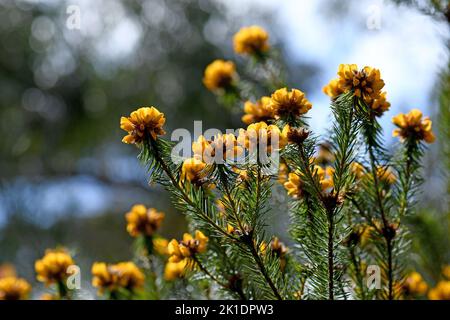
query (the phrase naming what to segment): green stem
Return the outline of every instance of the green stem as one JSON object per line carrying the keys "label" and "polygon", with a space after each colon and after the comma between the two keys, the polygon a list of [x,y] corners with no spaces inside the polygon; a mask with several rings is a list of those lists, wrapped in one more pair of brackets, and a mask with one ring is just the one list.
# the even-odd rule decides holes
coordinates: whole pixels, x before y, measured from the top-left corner
{"label": "green stem", "polygon": [[[389,229],[389,224],[386,215],[383,202],[383,198],[381,192],[377,172],[376,160],[374,154],[373,145],[369,144],[368,146],[370,161],[371,168],[374,181],[374,185],[376,190],[376,197],[378,208],[379,208],[383,224],[385,230]],[[383,236],[386,242],[386,247],[388,259],[388,299],[393,301],[393,286],[392,253],[392,242],[391,236],[386,233],[388,232],[382,232],[382,236]]]}
{"label": "green stem", "polygon": [[68,299],[68,291],[65,285],[63,280],[59,280],[57,283],[57,288],[59,299]]}
{"label": "green stem", "polygon": [[234,218],[238,224],[240,231],[241,231],[243,235],[245,232],[244,228],[238,214],[237,207],[229,189],[228,180],[223,168],[220,164],[218,167],[219,173],[219,177],[221,181],[224,188],[225,193],[231,206],[232,211]]}
{"label": "green stem", "polygon": [[329,300],[334,300],[334,257],[333,238],[334,228],[333,213],[331,212],[332,213],[328,213],[328,286]]}
{"label": "green stem", "polygon": [[228,290],[230,289],[228,285],[224,283],[219,280],[206,269],[201,263],[198,258],[194,255],[193,254],[192,258],[195,262],[199,269],[209,277],[215,282],[224,288]]}
{"label": "green stem", "polygon": [[283,300],[283,299],[278,291],[278,290],[270,277],[258,253],[255,244],[253,242],[248,244],[252,255],[265,279],[269,285],[275,296],[278,300]]}

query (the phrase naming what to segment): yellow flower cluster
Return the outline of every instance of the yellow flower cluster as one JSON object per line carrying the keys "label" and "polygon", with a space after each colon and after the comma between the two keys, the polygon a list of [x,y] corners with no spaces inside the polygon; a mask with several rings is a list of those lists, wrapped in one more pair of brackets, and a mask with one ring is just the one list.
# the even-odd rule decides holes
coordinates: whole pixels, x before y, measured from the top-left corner
{"label": "yellow flower cluster", "polygon": [[264,96],[255,103],[250,101],[246,101],[244,105],[244,109],[245,115],[242,116],[242,121],[248,125],[252,123],[270,120],[276,117],[270,104],[271,102],[271,97]]}
{"label": "yellow flower cluster", "polygon": [[364,101],[376,116],[380,116],[389,109],[390,104],[386,99],[386,92],[381,92],[381,90],[384,86],[384,82],[381,78],[380,70],[367,66],[360,70],[358,68],[356,64],[340,64],[338,71],[338,78],[330,81],[330,83],[323,87],[323,92],[333,99],[335,99],[342,94],[353,90],[355,96],[363,99]]}
{"label": "yellow flower cluster", "polygon": [[246,130],[242,129],[239,130],[239,134],[237,139],[238,143],[248,149],[255,151],[257,147],[262,148],[269,153],[272,151],[272,143],[276,144],[274,139],[278,139],[278,145],[274,145],[276,149],[281,149],[287,144],[287,140],[280,130],[277,125],[269,125],[264,122],[257,122],[249,125]]}
{"label": "yellow flower cluster", "polygon": [[450,281],[446,281],[442,280],[435,287],[429,290],[428,297],[431,300],[450,300]]}
{"label": "yellow flower cluster", "polygon": [[403,292],[404,294],[408,296],[425,295],[428,289],[428,285],[427,284],[422,277],[418,272],[411,272],[406,278],[402,286]]}
{"label": "yellow flower cluster", "polygon": [[234,81],[237,79],[237,75],[235,65],[232,61],[225,61],[220,59],[214,61],[207,66],[204,72],[203,82],[206,88],[211,91],[222,90],[226,89],[232,86]]}
{"label": "yellow flower cluster", "polygon": [[357,179],[361,179],[365,174],[365,169],[363,165],[361,163],[357,162],[352,162],[350,166],[350,170],[354,175],[356,178]]}
{"label": "yellow flower cluster", "polygon": [[46,250],[44,257],[40,259],[35,262],[35,269],[37,276],[37,280],[43,282],[48,285],[49,284],[60,282],[67,278],[67,268],[72,265],[74,265],[74,261],[68,252],[64,249],[56,249],[50,250]]}
{"label": "yellow flower cluster", "polygon": [[423,140],[428,143],[431,143],[435,141],[435,136],[432,130],[432,121],[427,117],[422,118],[422,112],[417,109],[413,109],[407,114],[402,113],[392,118],[392,121],[398,128],[393,131],[393,137],[399,136],[402,141],[410,138],[416,140]]}
{"label": "yellow flower cluster", "polygon": [[341,64],[338,70],[339,84],[345,92],[352,90],[354,91],[355,96],[363,98],[366,102],[371,101],[379,96],[381,92],[381,90],[384,86],[384,82],[381,78],[380,71],[377,69],[367,66],[366,66],[361,70],[359,70],[356,64]]}
{"label": "yellow flower cluster", "polygon": [[128,135],[123,138],[122,142],[129,144],[138,144],[151,136],[154,140],[159,135],[166,134],[162,127],[165,123],[165,119],[164,114],[160,112],[154,107],[142,107],[137,110],[132,112],[129,117],[121,117],[120,124],[120,128],[128,132]]}
{"label": "yellow flower cluster", "polygon": [[386,92],[382,92],[379,96],[375,97],[371,102],[370,106],[376,116],[381,116],[385,111],[389,110],[391,104],[387,101],[386,96]]}
{"label": "yellow flower cluster", "polygon": [[25,280],[21,278],[18,278],[14,276],[7,276],[9,277],[0,278],[0,300],[23,300],[27,299],[29,294],[31,291],[31,285]]}
{"label": "yellow flower cluster", "polygon": [[339,79],[332,79],[327,85],[323,87],[322,91],[327,95],[333,99],[337,98],[340,95],[345,92],[344,88],[340,86]]}
{"label": "yellow flower cluster", "polygon": [[293,89],[289,92],[286,88],[282,88],[275,91],[271,96],[270,106],[272,109],[276,117],[284,117],[288,116],[297,117],[306,113],[312,108],[312,104],[306,99],[305,94],[301,91],[297,89]]}
{"label": "yellow flower cluster", "polygon": [[288,195],[291,196],[296,199],[302,197],[303,193],[303,189],[304,185],[303,182],[300,177],[300,173],[298,172],[292,172],[288,174],[288,178],[286,182],[283,184],[286,190]]}
{"label": "yellow flower cluster", "polygon": [[168,252],[170,256],[169,262],[178,262],[184,259],[189,258],[196,254],[205,252],[207,247],[208,239],[201,231],[197,230],[196,229],[194,237],[186,232],[183,236],[183,240],[179,242],[175,239],[170,241],[168,247]]}
{"label": "yellow flower cluster", "polygon": [[397,179],[396,176],[390,167],[377,166],[377,176],[380,181],[388,185],[391,185],[395,183]]}
{"label": "yellow flower cluster", "polygon": [[220,152],[223,160],[235,160],[242,155],[244,150],[238,143],[236,137],[232,134],[218,134],[212,140],[208,140],[202,135],[200,135],[196,142],[195,140],[192,145],[192,149],[194,154],[194,158],[202,161],[208,164],[212,164],[216,160],[220,160],[222,159],[216,159],[216,156],[220,156]]}
{"label": "yellow flower cluster", "polygon": [[262,28],[258,26],[252,26],[241,28],[234,36],[233,42],[234,44],[234,49],[236,53],[241,54],[260,55],[260,54],[269,50],[269,46],[268,41],[269,36],[267,32]]}
{"label": "yellow flower cluster", "polygon": [[132,262],[122,262],[115,264],[108,264],[101,262],[97,262],[93,264],[91,271],[93,276],[92,283],[94,287],[98,288],[101,294],[105,290],[112,292],[121,288],[129,290],[134,290],[143,287],[144,283],[145,277],[141,270]]}
{"label": "yellow flower cluster", "polygon": [[140,235],[148,236],[152,236],[154,233],[160,226],[165,217],[164,213],[160,212],[153,208],[147,209],[143,204],[139,204],[133,206],[130,212],[126,213],[127,229],[128,233],[133,237],[136,237]]}
{"label": "yellow flower cluster", "polygon": [[374,227],[371,226],[366,224],[364,224],[359,226],[358,226],[357,230],[359,238],[358,241],[359,239],[358,243],[363,247],[368,243],[372,236],[372,234],[374,231]]}
{"label": "yellow flower cluster", "polygon": [[[288,176],[288,181],[284,183],[284,186],[287,191],[288,195],[289,195],[296,199],[301,198],[303,195],[304,182],[301,179],[301,174],[298,172],[291,172]],[[313,169],[313,173],[318,177],[320,186],[323,192],[327,191],[329,188],[333,187],[333,179],[334,169],[331,167],[327,167],[324,169],[318,165],[314,165]]]}
{"label": "yellow flower cluster", "polygon": [[203,181],[207,174],[206,169],[206,163],[196,158],[189,158],[185,159],[182,165],[182,170],[180,179],[184,182],[186,180],[196,185],[201,185],[205,181]]}

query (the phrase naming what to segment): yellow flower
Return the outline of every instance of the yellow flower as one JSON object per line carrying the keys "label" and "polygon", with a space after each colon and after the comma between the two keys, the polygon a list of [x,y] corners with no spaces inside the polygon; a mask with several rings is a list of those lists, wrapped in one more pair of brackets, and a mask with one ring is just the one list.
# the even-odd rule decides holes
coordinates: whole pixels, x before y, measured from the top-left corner
{"label": "yellow flower", "polygon": [[[200,135],[196,142],[195,140],[192,145],[192,149],[194,154],[194,158],[196,158],[208,164],[211,164],[215,162],[219,162],[223,159],[224,160],[235,160],[242,155],[244,150],[238,143],[236,137],[232,134],[217,134],[211,141],[206,139],[203,135]],[[221,156],[221,159],[216,159],[216,156]]]}
{"label": "yellow flower", "polygon": [[97,262],[93,264],[91,271],[93,276],[92,283],[93,286],[99,289],[99,293],[101,293],[105,290],[111,291],[115,291],[121,288],[132,290],[143,287],[145,279],[144,273],[132,262],[122,262],[115,264],[108,264],[101,262]]}
{"label": "yellow flower", "polygon": [[28,298],[28,296],[31,291],[31,286],[26,280],[12,276],[13,277],[5,277],[0,279],[0,300],[24,300]]}
{"label": "yellow flower", "polygon": [[154,251],[161,255],[168,255],[168,240],[164,238],[160,237],[156,238],[153,238],[152,242],[153,244]]}
{"label": "yellow flower", "polygon": [[[261,241],[258,247],[259,251],[259,252],[261,255],[265,255],[267,251],[268,246],[266,242],[264,241],[265,240]],[[254,240],[255,245],[258,243],[256,242],[258,241]]]}
{"label": "yellow flower", "polygon": [[220,216],[223,217],[226,212],[225,206],[224,204],[224,200],[220,198],[221,199],[216,199],[215,203]]}
{"label": "yellow flower", "polygon": [[352,162],[350,166],[350,171],[355,175],[356,179],[361,179],[365,174],[365,169],[363,165],[358,162]]}
{"label": "yellow flower", "polygon": [[270,120],[274,118],[274,113],[270,105],[271,98],[264,95],[261,99],[254,103],[250,101],[246,101],[244,105],[244,109],[245,115],[241,117],[243,122],[248,125],[252,123]]}
{"label": "yellow flower", "polygon": [[289,170],[288,166],[284,163],[280,163],[279,167],[278,178],[278,182],[282,184],[283,184],[288,181]]}
{"label": "yellow flower", "polygon": [[[330,167],[326,167],[325,169],[318,165],[314,165],[312,169],[312,174],[318,178],[321,189],[324,193],[326,191],[334,185],[333,180],[334,168]],[[303,194],[303,190],[304,184],[300,177],[299,171],[290,173],[289,172],[288,181],[284,183],[284,188],[288,191],[288,195],[292,196],[294,198],[300,198]]]}
{"label": "yellow flower", "polygon": [[274,237],[271,242],[270,244],[272,252],[276,257],[280,259],[280,268],[282,272],[284,272],[286,264],[286,254],[288,250],[286,246],[280,241],[278,237]]}
{"label": "yellow flower", "polygon": [[430,289],[430,290],[428,294],[428,298],[431,300],[450,300],[450,281],[440,281],[435,288]]}
{"label": "yellow flower", "polygon": [[54,283],[62,281],[68,277],[67,268],[72,265],[74,265],[74,261],[65,249],[57,249],[53,250],[47,250],[43,258],[36,261],[35,264],[35,270],[37,274],[37,280],[43,282],[48,285]]}
{"label": "yellow flower", "polygon": [[132,112],[129,117],[121,117],[120,124],[120,128],[128,132],[128,135],[123,138],[122,142],[129,144],[136,144],[140,143],[149,137],[149,134],[154,140],[159,135],[166,134],[162,127],[165,123],[165,119],[164,114],[160,112],[154,107],[142,107],[137,110]]}
{"label": "yellow flower", "polygon": [[365,225],[361,225],[358,231],[359,233],[359,241],[360,245],[364,247],[369,241],[372,237],[372,233],[373,233],[375,229],[371,226],[366,224]]}
{"label": "yellow flower", "polygon": [[248,149],[252,152],[256,152],[257,148],[264,148],[269,154],[272,150],[272,143],[275,143],[274,137],[278,137],[278,145],[274,147],[279,150],[286,145],[287,141],[286,137],[282,135],[281,131],[279,129],[276,125],[268,125],[264,122],[257,122],[249,125],[246,130],[242,129],[239,130],[238,143]]}
{"label": "yellow flower", "polygon": [[207,89],[211,91],[226,89],[232,86],[237,76],[235,68],[235,65],[232,61],[216,60],[209,64],[206,68],[204,72],[203,82]]}
{"label": "yellow flower", "polygon": [[39,300],[51,301],[55,300],[59,300],[59,297],[53,294],[47,293],[43,293],[39,298]]}
{"label": "yellow flower", "polygon": [[391,185],[395,183],[396,181],[396,176],[390,167],[377,166],[377,177],[383,182],[389,185]]}
{"label": "yellow flower", "polygon": [[234,36],[233,43],[234,41],[234,49],[236,53],[241,54],[260,54],[267,51],[269,48],[268,40],[269,36],[267,32],[262,28],[258,26],[242,27]]}
{"label": "yellow flower", "polygon": [[339,87],[346,92],[353,90],[355,96],[363,98],[366,103],[368,103],[379,96],[381,90],[384,86],[384,82],[381,78],[380,71],[374,68],[366,66],[362,70],[358,70],[357,64],[341,64],[338,69],[339,83]]}
{"label": "yellow flower", "polygon": [[126,213],[127,229],[128,233],[133,237],[136,237],[140,235],[148,236],[152,236],[154,233],[160,226],[165,217],[164,213],[160,212],[153,208],[147,209],[143,204],[139,204],[133,206],[130,212]]}
{"label": "yellow flower", "polygon": [[232,166],[232,171],[238,175],[237,180],[238,182],[247,181],[248,179],[248,174],[247,170],[243,169],[239,169],[239,168],[234,166],[233,168]]}
{"label": "yellow flower", "polygon": [[280,258],[284,258],[288,250],[286,246],[280,241],[278,237],[274,237],[271,242],[271,249],[274,254],[278,257]]}
{"label": "yellow flower", "polygon": [[183,161],[181,176],[181,181],[183,181],[187,180],[192,183],[197,185],[201,185],[203,181],[202,180],[206,177],[207,173],[205,169],[206,167],[206,163],[205,163],[200,160],[196,158],[189,158]]}
{"label": "yellow flower", "polygon": [[6,263],[1,265],[0,266],[0,280],[1,278],[10,277],[14,277],[16,276],[16,272],[15,268],[12,264]]}
{"label": "yellow flower", "polygon": [[319,178],[319,182],[323,192],[330,188],[334,186],[333,176],[335,171],[333,167],[327,166],[324,171],[321,166],[315,166],[316,173]]}
{"label": "yellow flower", "polygon": [[444,277],[448,280],[450,280],[450,265],[448,265],[444,267],[442,273]]}
{"label": "yellow flower", "polygon": [[340,86],[339,79],[333,79],[327,85],[323,87],[322,91],[327,95],[333,99],[337,98],[340,95],[346,91]]}
{"label": "yellow flower", "polygon": [[368,106],[372,109],[376,116],[381,116],[385,111],[389,110],[391,104],[386,100],[386,92],[382,92],[382,93],[374,98]]}
{"label": "yellow flower", "polygon": [[301,91],[297,89],[293,89],[289,92],[286,88],[282,88],[277,90],[271,95],[271,99],[270,106],[273,110],[276,117],[280,117],[291,116],[297,117],[306,113],[312,108],[312,104],[305,98],[305,94]]}
{"label": "yellow flower", "polygon": [[288,195],[291,196],[296,199],[301,197],[303,194],[303,187],[304,185],[300,177],[299,173],[292,172],[288,174],[288,181],[284,183],[284,186],[287,191]]}
{"label": "yellow flower", "polygon": [[423,280],[422,276],[417,272],[411,272],[407,277],[404,282],[402,286],[403,292],[408,296],[423,295],[427,292],[428,288],[428,287],[427,283]]}
{"label": "yellow flower", "polygon": [[164,279],[168,281],[171,281],[177,279],[175,278],[180,278],[184,276],[189,267],[187,259],[184,259],[178,262],[174,262],[168,261],[165,266],[164,273]]}
{"label": "yellow flower", "polygon": [[392,121],[398,128],[393,131],[393,137],[399,136],[402,142],[403,141],[408,138],[419,140],[423,140],[428,143],[433,143],[435,140],[435,136],[432,130],[432,121],[427,117],[422,118],[422,112],[417,109],[413,109],[407,114],[400,114],[392,118]]}
{"label": "yellow flower", "polygon": [[231,234],[235,234],[233,233],[236,231],[235,227],[231,226],[233,225],[227,224],[227,233]]}
{"label": "yellow flower", "polygon": [[178,262],[186,258],[189,258],[198,253],[202,253],[206,251],[206,247],[208,242],[208,238],[200,231],[196,229],[194,237],[186,232],[183,236],[183,240],[179,242],[175,239],[170,241],[168,247],[168,252],[171,257],[169,259],[170,262]]}

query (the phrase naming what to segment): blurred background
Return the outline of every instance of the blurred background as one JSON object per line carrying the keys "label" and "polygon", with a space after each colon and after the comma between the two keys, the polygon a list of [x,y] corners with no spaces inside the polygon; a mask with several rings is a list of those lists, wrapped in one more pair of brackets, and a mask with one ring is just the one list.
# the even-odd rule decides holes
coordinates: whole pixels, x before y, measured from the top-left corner
{"label": "blurred background", "polygon": [[[75,259],[82,269],[82,281],[90,282],[90,266],[95,260],[112,262],[132,258],[132,240],[126,232],[124,214],[136,202],[165,211],[166,219],[161,232],[164,237],[179,237],[186,228],[183,216],[172,207],[166,193],[158,187],[148,185],[145,172],[136,159],[138,149],[121,143],[120,117],[143,105],[156,105],[167,117],[167,133],[176,128],[193,129],[193,120],[203,120],[203,128],[236,128],[241,126],[241,114],[223,109],[201,83],[204,66],[216,58],[236,59],[240,68],[245,61],[235,56],[232,49],[232,35],[242,26],[258,24],[269,30],[271,45],[278,48],[287,69],[289,84],[304,91],[313,104],[310,123],[315,133],[324,133],[329,125],[329,99],[320,90],[335,76],[339,63],[356,63],[361,66],[368,65],[381,69],[391,107],[382,120],[387,144],[393,144],[391,116],[416,107],[432,117],[438,138],[427,153],[424,171],[427,178],[417,214],[409,223],[417,234],[411,254],[415,267],[424,273],[428,281],[435,282],[439,279],[441,266],[450,263],[449,221],[449,123],[450,119],[449,44],[450,37],[448,1],[407,1],[267,0],[215,0],[79,1],[38,0],[20,1],[0,0],[0,263],[11,262],[18,268],[18,274],[34,282],[34,260],[42,256],[46,248],[65,245],[76,253]],[[275,230],[282,239],[288,242],[286,231],[287,218],[285,213]],[[87,298],[92,292],[87,285],[83,287]]]}

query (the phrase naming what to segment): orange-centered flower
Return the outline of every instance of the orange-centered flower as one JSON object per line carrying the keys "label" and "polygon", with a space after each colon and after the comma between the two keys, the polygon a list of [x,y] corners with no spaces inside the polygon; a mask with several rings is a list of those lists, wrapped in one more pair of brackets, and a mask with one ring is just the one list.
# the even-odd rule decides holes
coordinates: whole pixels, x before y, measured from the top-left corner
{"label": "orange-centered flower", "polygon": [[361,70],[359,70],[356,64],[341,64],[338,69],[339,83],[339,87],[346,92],[353,90],[355,95],[356,96],[364,99],[366,103],[370,102],[379,96],[381,90],[384,86],[384,82],[381,78],[380,71],[374,68],[366,66]]}
{"label": "orange-centered flower", "polygon": [[186,232],[183,236],[183,240],[179,242],[175,239],[170,241],[168,247],[168,251],[171,256],[169,259],[170,262],[178,262],[186,258],[190,258],[195,254],[205,252],[207,247],[208,239],[201,231],[197,230],[196,229],[194,237]]}
{"label": "orange-centered flower", "polygon": [[287,139],[276,125],[268,125],[264,122],[257,122],[249,125],[246,130],[242,129],[239,130],[239,135],[237,139],[240,145],[241,145],[248,149],[252,152],[256,152],[257,148],[263,149],[269,153],[271,152],[273,147],[276,149],[280,149],[284,147],[287,143]]}
{"label": "orange-centered flower", "polygon": [[143,204],[139,204],[133,206],[130,212],[126,213],[127,229],[128,233],[134,237],[140,236],[138,235],[152,236],[159,227],[164,219],[164,213],[160,212],[153,208],[147,209]]}
{"label": "orange-centered flower", "polygon": [[413,109],[407,114],[400,114],[392,118],[392,121],[398,128],[393,131],[393,137],[399,136],[402,141],[406,139],[423,140],[428,143],[431,143],[435,141],[435,136],[432,130],[432,122],[428,117],[422,118],[422,112],[417,109]]}
{"label": "orange-centered flower", "polygon": [[37,276],[37,280],[45,283],[50,284],[62,281],[68,277],[67,268],[75,263],[74,261],[67,251],[64,249],[56,249],[54,250],[46,250],[44,257],[40,259],[35,262],[35,269]]}
{"label": "orange-centered flower", "polygon": [[229,88],[237,77],[235,65],[232,61],[216,60],[209,64],[206,68],[204,72],[203,82],[207,89],[211,91],[217,91],[215,90],[225,89]]}
{"label": "orange-centered flower", "polygon": [[245,102],[244,109],[245,115],[242,116],[242,120],[245,124],[249,125],[249,124],[257,122],[270,120],[274,118],[274,113],[272,107],[270,106],[271,98],[264,95],[261,99],[254,103],[250,101]]}
{"label": "orange-centered flower", "polygon": [[122,142],[129,144],[136,144],[140,143],[151,136],[154,140],[159,135],[165,134],[163,127],[165,120],[164,114],[160,112],[154,107],[143,107],[131,113],[129,117],[121,117],[120,124],[120,128],[128,132],[128,135],[123,138]]}
{"label": "orange-centered flower", "polygon": [[382,116],[385,111],[389,110],[391,104],[386,100],[386,92],[382,92],[379,96],[375,97],[369,104],[369,106],[376,116]]}
{"label": "orange-centered flower", "polygon": [[271,96],[270,106],[273,110],[274,114],[278,117],[292,116],[296,117],[302,115],[306,113],[312,108],[312,104],[306,99],[305,94],[301,91],[297,89],[293,89],[289,92],[286,88],[276,90]]}
{"label": "orange-centered flower", "polygon": [[212,164],[214,162],[219,162],[222,160],[235,160],[243,154],[243,148],[238,143],[236,137],[232,134],[219,134],[215,136],[214,135],[213,140],[207,140],[202,134],[192,145],[192,149],[194,154],[194,158],[201,160],[208,164]]}
{"label": "orange-centered flower", "polygon": [[183,181],[187,180],[192,183],[195,184],[201,184],[204,177],[205,178],[207,174],[207,172],[205,172],[206,165],[207,164],[196,158],[189,158],[185,160],[184,161],[182,165],[181,180],[182,181]]}
{"label": "orange-centered flower", "polygon": [[108,264],[101,262],[97,262],[93,264],[91,271],[93,276],[92,283],[93,286],[99,289],[99,293],[101,293],[105,290],[111,291],[115,291],[121,288],[129,290],[133,290],[144,286],[145,277],[141,270],[132,262],[122,262],[115,264]]}
{"label": "orange-centered flower", "polygon": [[403,284],[402,287],[404,293],[409,296],[413,295],[423,295],[427,292],[428,288],[427,284],[422,277],[418,272],[413,272],[408,275]]}
{"label": "orange-centered flower", "polygon": [[22,300],[27,299],[29,294],[31,290],[31,286],[26,280],[12,276],[10,277],[0,278],[0,300]]}
{"label": "orange-centered flower", "polygon": [[[289,173],[288,177],[288,181],[284,183],[284,186],[287,191],[289,195],[296,199],[301,198],[303,195],[304,182],[301,179],[301,175],[299,171]],[[320,187],[323,192],[327,191],[330,188],[334,186],[333,179],[334,169],[331,167],[327,167],[324,169],[318,165],[314,165],[312,169],[312,173],[318,178]]]}
{"label": "orange-centered flower", "polygon": [[344,88],[340,85],[339,80],[340,79],[333,79],[327,85],[323,87],[322,91],[327,95],[333,99],[337,98],[340,95],[345,92]]}
{"label": "orange-centered flower", "polygon": [[267,32],[262,28],[258,26],[252,26],[248,27],[243,27],[235,34],[233,39],[235,52],[239,54],[260,54],[267,51],[269,48],[268,40],[269,36]]}

